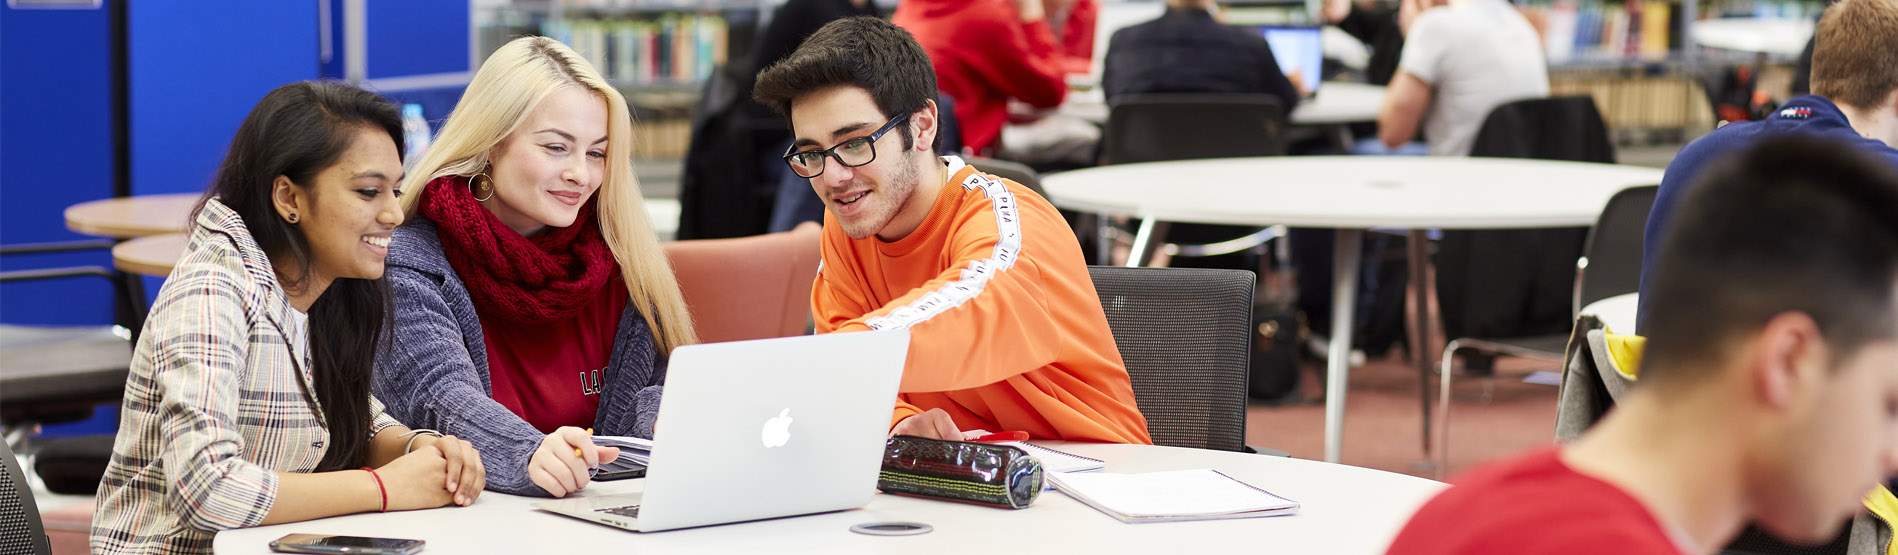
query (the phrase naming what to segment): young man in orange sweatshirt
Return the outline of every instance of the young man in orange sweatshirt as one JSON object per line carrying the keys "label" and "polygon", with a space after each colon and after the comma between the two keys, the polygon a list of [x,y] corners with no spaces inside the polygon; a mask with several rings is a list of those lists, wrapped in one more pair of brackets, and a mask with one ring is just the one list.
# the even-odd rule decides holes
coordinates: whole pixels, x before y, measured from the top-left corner
{"label": "young man in orange sweatshirt", "polygon": [[876,18],[858,17],[833,21],[809,37],[794,54],[760,73],[753,96],[789,119],[796,140],[785,158],[792,170],[809,180],[827,209],[822,245],[822,264],[813,288],[812,313],[818,333],[896,328],[911,330],[910,351],[892,421],[892,433],[960,440],[962,430],[1027,431],[1032,438],[1151,444],[1151,440],[1074,235],[1052,205],[1023,186],[978,172],[957,157],[932,154],[939,126],[935,76],[927,55],[908,32]]}

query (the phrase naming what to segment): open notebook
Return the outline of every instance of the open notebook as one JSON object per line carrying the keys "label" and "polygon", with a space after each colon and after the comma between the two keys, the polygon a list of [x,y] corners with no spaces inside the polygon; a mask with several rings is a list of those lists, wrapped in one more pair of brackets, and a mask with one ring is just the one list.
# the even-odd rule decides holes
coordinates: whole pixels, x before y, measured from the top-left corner
{"label": "open notebook", "polygon": [[1106,473],[1051,473],[1046,476],[1059,490],[1077,500],[1124,522],[1132,523],[1247,518],[1296,514],[1300,507],[1298,502],[1283,498],[1210,469],[1199,469],[1128,474]]}
{"label": "open notebook", "polygon": [[1022,449],[1040,461],[1044,471],[1048,473],[1061,473],[1101,471],[1106,467],[1106,463],[1100,460],[1076,455],[1051,448],[1018,441],[998,442],[998,444],[1013,446]]}

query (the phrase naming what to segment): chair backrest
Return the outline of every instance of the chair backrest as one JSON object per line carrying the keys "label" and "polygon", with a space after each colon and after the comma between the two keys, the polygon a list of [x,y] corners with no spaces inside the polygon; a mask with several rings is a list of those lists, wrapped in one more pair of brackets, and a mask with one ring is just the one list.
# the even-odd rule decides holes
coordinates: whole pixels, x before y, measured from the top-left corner
{"label": "chair backrest", "polygon": [[4,464],[4,472],[0,472],[0,555],[48,555],[50,548],[36,504],[23,472],[10,447],[0,441],[0,464]]}
{"label": "chair backrest", "polygon": [[1252,344],[1251,319],[1255,281],[1252,271],[1182,268],[1136,268],[1089,266],[1090,275],[1104,309],[1112,333],[1130,375],[1138,407],[1146,419],[1151,437],[1157,445],[1241,451],[1245,440],[1248,374]]}
{"label": "chair backrest", "polygon": [[1019,183],[1045,198],[1046,195],[1039,181],[1038,173],[1031,168],[1021,163],[1000,159],[980,157],[970,157],[965,160],[980,171]]}
{"label": "chair backrest", "polygon": [[[1515,338],[1557,333],[1569,329],[1574,313],[1577,261],[1582,255],[1587,233],[1586,227],[1492,230],[1444,230],[1435,258],[1438,296],[1444,329],[1449,337]],[[1487,117],[1471,148],[1470,156],[1519,158],[1614,163],[1614,148],[1593,98],[1578,96],[1522,100],[1499,105]],[[1521,183],[1522,187],[1536,187],[1537,183]]]}
{"label": "chair backrest", "polygon": [[1470,156],[1520,158],[1609,163],[1616,162],[1615,150],[1606,125],[1592,97],[1588,96],[1568,96],[1514,101],[1498,106],[1489,113],[1472,144]]}
{"label": "chair backrest", "polygon": [[680,241],[663,244],[701,341],[707,343],[799,335],[805,332],[809,319],[810,296],[819,261],[820,226],[810,221],[790,231],[742,238]]}
{"label": "chair backrest", "polygon": [[1658,186],[1639,186],[1625,189],[1615,194],[1607,203],[1595,226],[1590,230],[1579,265],[1574,308],[1577,313],[1587,305],[1606,298],[1638,291],[1646,221],[1658,191]]}
{"label": "chair backrest", "polygon": [[1127,163],[1212,158],[1283,155],[1286,151],[1286,116],[1284,107],[1276,97],[1263,94],[1199,93],[1155,93],[1118,97],[1112,104],[1102,138],[1103,163]]}

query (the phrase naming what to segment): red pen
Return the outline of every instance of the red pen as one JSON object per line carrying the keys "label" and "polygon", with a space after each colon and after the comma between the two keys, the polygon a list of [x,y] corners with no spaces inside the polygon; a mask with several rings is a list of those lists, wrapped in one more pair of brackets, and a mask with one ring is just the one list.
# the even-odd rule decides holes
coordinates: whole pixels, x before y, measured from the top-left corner
{"label": "red pen", "polygon": [[1018,441],[1025,441],[1029,439],[1029,434],[1024,431],[1003,431],[989,434],[971,439],[970,441],[979,442],[995,442]]}

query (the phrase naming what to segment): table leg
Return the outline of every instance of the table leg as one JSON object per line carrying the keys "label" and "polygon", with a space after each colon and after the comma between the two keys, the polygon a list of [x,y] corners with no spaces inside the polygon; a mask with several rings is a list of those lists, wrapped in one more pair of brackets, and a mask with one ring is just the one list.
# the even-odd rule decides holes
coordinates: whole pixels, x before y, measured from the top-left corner
{"label": "table leg", "polygon": [[1334,464],[1340,461],[1346,390],[1348,385],[1349,361],[1355,313],[1363,229],[1338,229],[1335,243],[1332,329],[1328,348],[1325,418],[1325,460]]}
{"label": "table leg", "polygon": [[1422,411],[1422,447],[1427,460],[1431,450],[1431,409],[1430,380],[1433,358],[1431,354],[1435,349],[1430,316],[1430,289],[1427,282],[1430,266],[1427,230],[1410,230],[1407,246],[1409,263],[1409,278],[1415,303],[1410,336],[1412,341],[1410,350],[1415,358],[1420,378],[1420,395]]}
{"label": "table leg", "polygon": [[1170,226],[1168,222],[1161,222],[1151,218],[1142,219],[1131,248],[1125,266],[1130,267],[1140,267],[1152,260],[1153,255],[1164,242]]}

